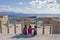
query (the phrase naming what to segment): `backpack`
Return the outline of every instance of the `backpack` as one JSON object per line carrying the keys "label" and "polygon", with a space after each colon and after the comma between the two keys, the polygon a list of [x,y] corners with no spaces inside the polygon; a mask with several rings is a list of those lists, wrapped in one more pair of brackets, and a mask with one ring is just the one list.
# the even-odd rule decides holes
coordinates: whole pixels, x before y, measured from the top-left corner
{"label": "backpack", "polygon": [[23,34],[27,34],[27,30],[25,28],[23,31]]}

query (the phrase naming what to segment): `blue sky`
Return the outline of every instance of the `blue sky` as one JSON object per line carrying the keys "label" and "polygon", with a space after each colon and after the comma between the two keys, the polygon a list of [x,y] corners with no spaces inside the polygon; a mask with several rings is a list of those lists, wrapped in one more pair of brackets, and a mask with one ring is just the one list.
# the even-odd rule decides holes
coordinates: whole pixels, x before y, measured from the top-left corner
{"label": "blue sky", "polygon": [[[20,6],[27,5],[28,7],[28,4],[26,4],[30,1],[28,0],[0,0],[0,5],[3,5],[15,7],[18,6],[19,7]],[[19,3],[24,3],[23,5],[21,4],[19,6]]]}
{"label": "blue sky", "polygon": [[0,12],[10,12],[23,13],[28,14],[29,13],[33,14],[31,13],[35,14],[36,13],[41,14],[45,13],[50,14],[57,14],[58,13],[59,15],[60,11],[60,0],[0,0]]}

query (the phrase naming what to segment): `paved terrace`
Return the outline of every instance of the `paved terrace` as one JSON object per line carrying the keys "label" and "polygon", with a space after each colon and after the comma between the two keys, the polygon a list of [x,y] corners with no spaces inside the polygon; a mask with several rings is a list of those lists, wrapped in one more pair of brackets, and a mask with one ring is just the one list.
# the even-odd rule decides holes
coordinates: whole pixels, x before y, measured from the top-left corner
{"label": "paved terrace", "polygon": [[[41,35],[37,35],[34,37],[26,38],[22,36],[19,34],[0,34],[0,40],[60,40],[60,34],[55,34],[51,35],[53,34],[48,35],[44,35],[40,34]],[[14,38],[12,38],[13,36]],[[14,36],[15,36],[16,37],[14,37]]]}

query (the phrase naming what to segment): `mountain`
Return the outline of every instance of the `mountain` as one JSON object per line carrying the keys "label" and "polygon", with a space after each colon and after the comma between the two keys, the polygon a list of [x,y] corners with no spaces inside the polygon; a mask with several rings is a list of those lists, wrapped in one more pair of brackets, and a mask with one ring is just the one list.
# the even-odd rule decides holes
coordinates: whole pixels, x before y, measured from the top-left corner
{"label": "mountain", "polygon": [[0,15],[7,15],[11,18],[15,18],[25,16],[23,13],[19,13],[11,12],[0,12]]}
{"label": "mountain", "polygon": [[35,15],[31,14],[26,14],[20,13],[8,12],[0,12],[0,15],[8,15],[8,17],[13,18],[25,17],[28,17],[33,18],[30,16],[37,17]]}
{"label": "mountain", "polygon": [[11,18],[15,18],[22,17],[31,17],[32,19],[32,15],[34,18],[35,16],[40,17],[56,17],[54,16],[59,17],[60,17],[60,14],[28,14],[20,13],[8,12],[0,12],[0,15],[7,15]]}

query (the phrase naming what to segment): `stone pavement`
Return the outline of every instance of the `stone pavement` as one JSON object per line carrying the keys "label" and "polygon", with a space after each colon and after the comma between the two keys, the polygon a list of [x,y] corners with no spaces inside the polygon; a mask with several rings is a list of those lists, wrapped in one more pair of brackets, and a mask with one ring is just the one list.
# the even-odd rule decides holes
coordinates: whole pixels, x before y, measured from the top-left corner
{"label": "stone pavement", "polygon": [[[19,34],[0,34],[0,40],[60,40],[60,34],[43,34],[45,35],[42,34],[34,36],[36,37],[25,38],[21,36],[19,36]],[[15,37],[13,36],[17,35],[17,36],[18,37],[20,38],[16,38],[16,37],[14,38],[11,37]]]}

